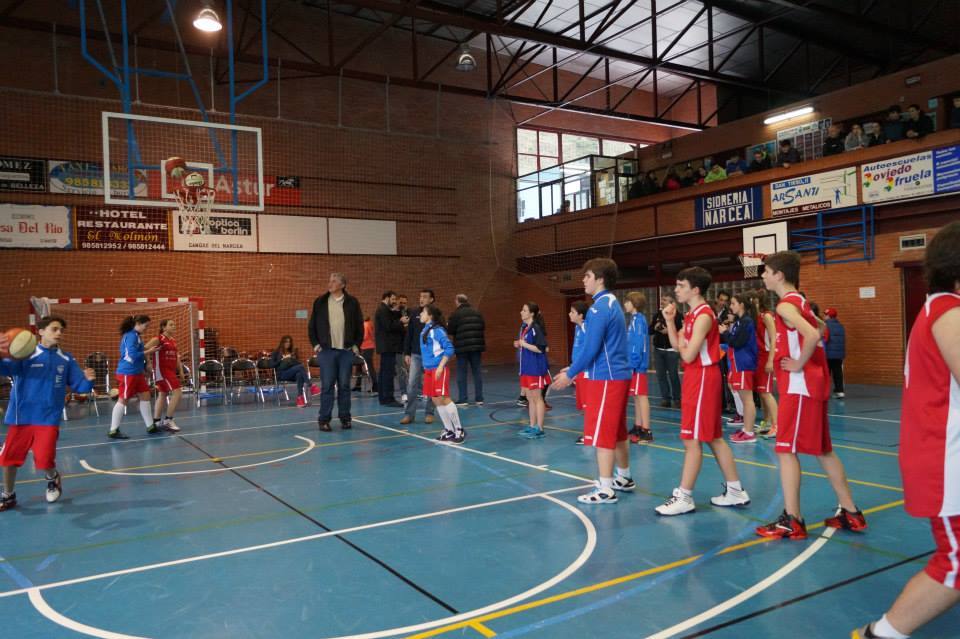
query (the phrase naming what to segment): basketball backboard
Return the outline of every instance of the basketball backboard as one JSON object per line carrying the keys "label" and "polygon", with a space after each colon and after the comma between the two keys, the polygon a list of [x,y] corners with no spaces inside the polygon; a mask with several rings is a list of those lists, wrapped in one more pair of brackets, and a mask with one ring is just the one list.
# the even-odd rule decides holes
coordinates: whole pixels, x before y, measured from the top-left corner
{"label": "basketball backboard", "polygon": [[743,244],[742,253],[747,254],[756,254],[769,255],[781,251],[789,249],[788,238],[788,223],[784,221],[742,227]]}

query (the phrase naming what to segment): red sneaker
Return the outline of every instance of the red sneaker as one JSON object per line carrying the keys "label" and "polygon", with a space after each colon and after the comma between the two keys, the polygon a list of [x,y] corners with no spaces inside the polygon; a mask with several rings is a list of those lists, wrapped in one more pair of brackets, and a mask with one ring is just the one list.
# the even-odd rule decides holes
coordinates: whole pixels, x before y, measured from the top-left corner
{"label": "red sneaker", "polygon": [[318,385],[314,384],[312,384],[310,390],[311,395],[317,395],[321,393],[321,389]]}
{"label": "red sneaker", "polygon": [[867,527],[867,523],[863,514],[860,510],[852,512],[838,506],[837,510],[835,515],[824,520],[824,525],[833,528],[840,528],[857,532],[864,531]]}
{"label": "red sneaker", "polygon": [[768,524],[756,528],[756,534],[762,537],[776,538],[807,539],[807,533],[805,522],[787,514],[785,509],[777,520]]}
{"label": "red sneaker", "polygon": [[298,396],[297,401],[296,399],[296,404],[298,408],[303,408],[307,406],[306,400],[302,396]]}

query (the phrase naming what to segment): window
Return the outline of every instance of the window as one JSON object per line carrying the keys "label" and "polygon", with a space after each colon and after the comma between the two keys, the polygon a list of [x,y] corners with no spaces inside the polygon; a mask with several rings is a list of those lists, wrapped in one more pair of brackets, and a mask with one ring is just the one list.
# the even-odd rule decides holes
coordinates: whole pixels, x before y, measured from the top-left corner
{"label": "window", "polygon": [[575,133],[560,133],[535,129],[517,128],[517,148],[518,152],[517,173],[520,176],[544,169],[588,155],[619,156],[648,145]]}
{"label": "window", "polygon": [[631,152],[636,148],[642,148],[647,145],[641,144],[633,144],[617,140],[605,139],[602,142],[602,155],[616,157]]}
{"label": "window", "polygon": [[563,160],[567,161],[588,155],[600,155],[600,142],[599,138],[564,133],[562,137]]}

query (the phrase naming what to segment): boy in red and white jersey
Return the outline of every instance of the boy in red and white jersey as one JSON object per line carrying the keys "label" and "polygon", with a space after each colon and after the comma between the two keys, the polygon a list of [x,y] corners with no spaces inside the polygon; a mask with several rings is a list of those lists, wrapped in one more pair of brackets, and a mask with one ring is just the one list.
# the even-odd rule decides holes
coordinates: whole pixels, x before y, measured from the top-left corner
{"label": "boy in red and white jersey", "polygon": [[801,468],[798,453],[814,455],[826,473],[839,501],[839,506],[834,516],[823,521],[826,526],[860,531],[868,527],[864,516],[855,506],[842,463],[832,450],[827,413],[827,401],[829,397],[829,374],[818,322],[808,302],[798,291],[801,258],[797,252],[782,251],[765,257],[762,278],[767,289],[777,294],[775,364],[780,395],[776,443],[785,508],[778,520],[755,529],[758,535],[767,537],[801,539],[808,537],[800,509]]}
{"label": "boy in red and white jersey", "polygon": [[775,377],[774,372],[774,362],[776,335],[776,322],[774,314],[770,311],[767,299],[768,292],[764,290],[756,290],[754,295],[755,303],[759,316],[757,323],[757,338],[758,356],[754,390],[759,394],[764,413],[764,423],[757,429],[757,433],[767,438],[775,438],[777,431],[777,402],[773,395]]}
{"label": "boy in red and white jersey", "polygon": [[960,222],[954,222],[941,229],[926,248],[925,271],[930,293],[911,330],[905,361],[901,422],[900,465],[903,480],[905,508],[910,515],[930,519],[936,550],[924,569],[910,580],[890,609],[880,620],[852,632],[852,638],[903,638],[960,602],[960,448]]}
{"label": "boy in red and white jersey", "polygon": [[[153,427],[179,433],[180,429],[176,424],[173,417],[182,394],[180,380],[184,375],[183,367],[180,361],[176,342],[173,336],[175,331],[175,324],[173,320],[165,319],[160,321],[160,335],[147,343],[146,350],[155,349],[152,354],[155,383],[158,394],[154,410]],[[164,416],[164,407],[166,403],[166,413]],[[169,395],[169,403],[166,401]]]}
{"label": "boy in red and white jersey", "polygon": [[719,366],[721,352],[717,318],[704,296],[712,281],[711,273],[700,267],[691,267],[678,272],[675,293],[678,302],[689,304],[691,310],[685,315],[682,335],[678,334],[674,321],[677,311],[676,304],[671,304],[662,309],[671,345],[679,352],[684,369],[681,391],[681,438],[686,449],[680,485],[674,489],[672,496],[654,510],[660,515],[671,516],[695,511],[693,490],[702,465],[704,442],[710,447],[725,479],[724,494],[711,498],[711,504],[718,506],[747,506],[751,500],[740,483],[732,451],[722,435],[721,414],[723,376]]}

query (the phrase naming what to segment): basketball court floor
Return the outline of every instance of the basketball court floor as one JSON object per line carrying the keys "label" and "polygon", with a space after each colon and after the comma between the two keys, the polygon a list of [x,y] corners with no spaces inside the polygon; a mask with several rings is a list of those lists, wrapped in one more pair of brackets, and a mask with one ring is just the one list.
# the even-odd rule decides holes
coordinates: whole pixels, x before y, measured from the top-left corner
{"label": "basketball court floor", "polygon": [[[381,410],[374,396],[354,394],[354,429],[318,433],[315,410],[249,402],[180,411],[181,435],[147,436],[135,410],[123,422],[130,441],[106,440],[109,412],[99,419],[82,414],[63,425],[57,462],[65,476],[63,499],[50,506],[43,500],[43,479],[26,467],[17,486],[21,506],[0,516],[0,636],[13,638],[124,637],[508,638],[673,637],[843,637],[857,625],[878,617],[934,548],[926,523],[904,514],[897,458],[899,388],[850,386],[846,401],[830,403],[832,435],[871,526],[864,534],[827,530],[819,523],[836,505],[827,481],[813,460],[804,460],[803,506],[811,534],[807,541],[768,541],[755,537],[752,528],[777,516],[782,505],[772,441],[735,447],[741,477],[754,501],[738,511],[711,507],[708,497],[721,491],[719,469],[707,458],[695,493],[697,513],[675,518],[660,518],[653,512],[677,483],[683,456],[678,434],[679,410],[653,408],[654,445],[630,447],[638,490],[613,505],[586,507],[575,502],[596,471],[593,450],[574,445],[582,421],[568,392],[551,395],[546,438],[534,442],[517,437],[527,412],[513,404],[517,394],[515,371],[492,367],[487,376],[486,405],[459,409],[469,436],[462,448],[433,441],[438,424],[399,426],[401,412]],[[960,610],[954,610],[917,633],[915,637],[960,637]]]}

